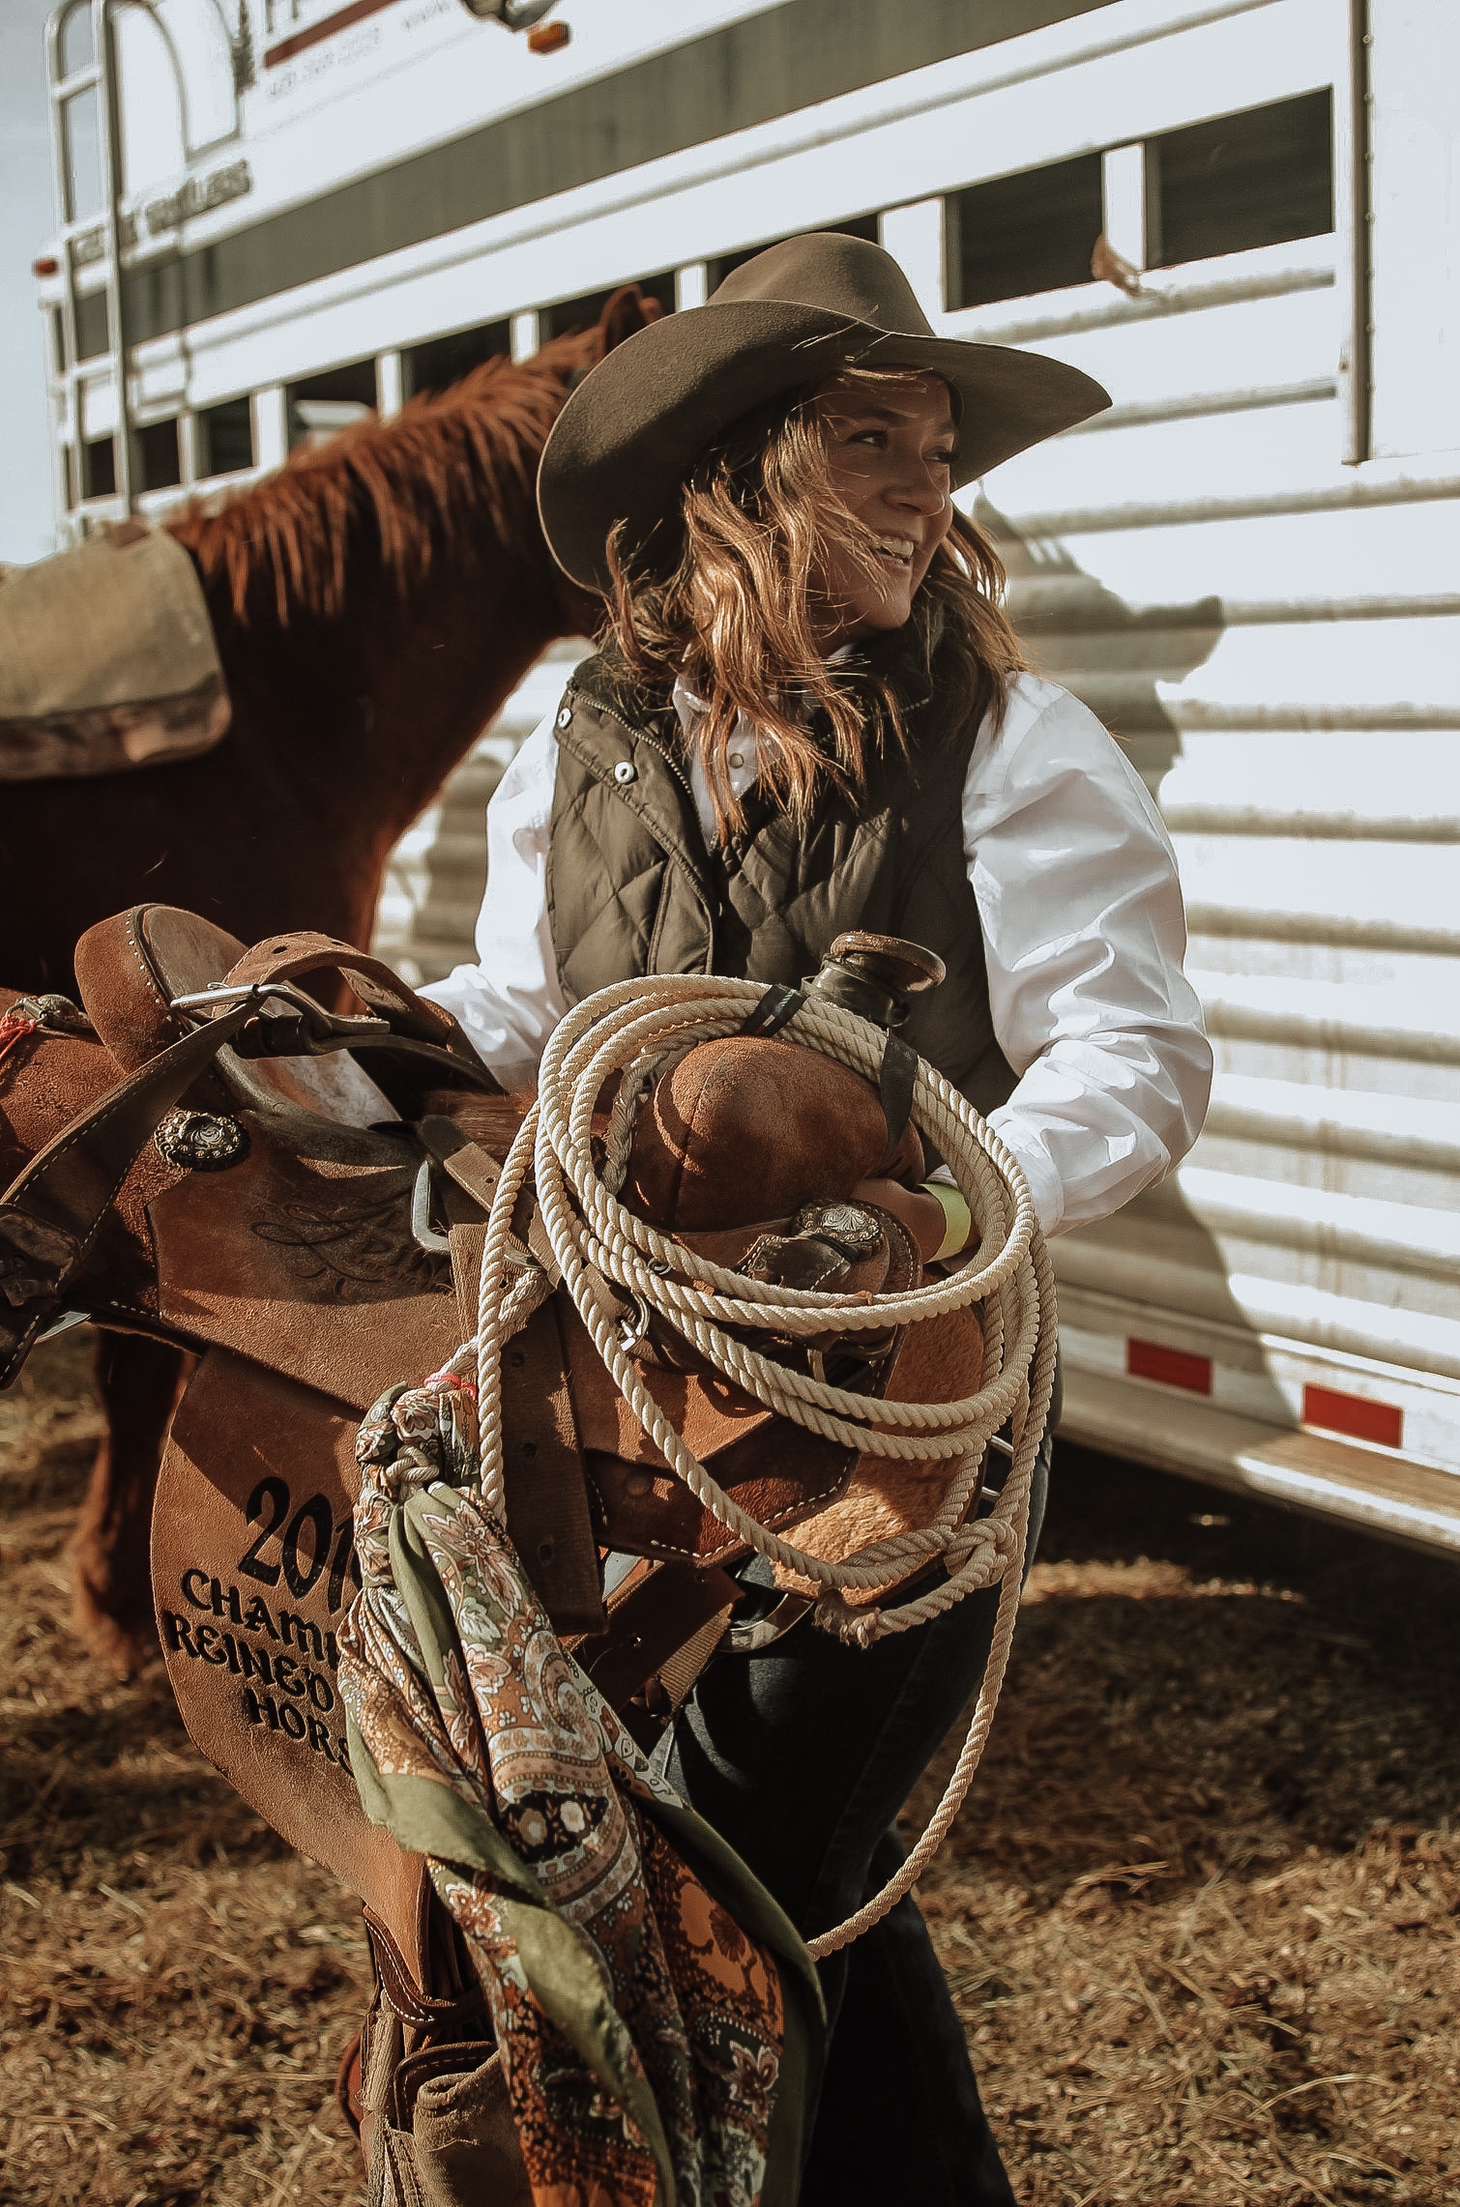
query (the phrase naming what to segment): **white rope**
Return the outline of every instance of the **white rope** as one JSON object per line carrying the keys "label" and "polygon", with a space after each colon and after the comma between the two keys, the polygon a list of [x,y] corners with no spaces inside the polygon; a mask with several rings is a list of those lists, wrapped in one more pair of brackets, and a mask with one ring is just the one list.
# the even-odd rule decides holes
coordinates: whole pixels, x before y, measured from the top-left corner
{"label": "white rope", "polygon": [[[545,1268],[523,1266],[510,1221],[530,1175],[553,1262],[597,1351],[654,1447],[703,1508],[750,1549],[820,1590],[815,1622],[860,1646],[930,1621],[970,1594],[1001,1584],[991,1649],[963,1751],[927,1830],[890,1884],[846,1923],[809,1944],[817,1958],[849,1942],[895,1906],[934,1856],[970,1785],[997,1703],[1018,1608],[1032,1478],[1052,1395],[1056,1341],[1053,1273],[1022,1172],[1000,1138],[936,1070],[919,1060],[910,1116],[940,1151],[971,1209],[977,1243],[957,1270],[909,1291],[866,1298],[766,1283],[713,1263],[638,1218],[618,1201],[638,1113],[657,1075],[692,1046],[736,1033],[764,991],[760,984],[708,976],[654,976],[616,984],[587,998],[560,1022],[542,1059],[537,1100],[509,1150],[489,1215],[482,1258],[476,1347],[482,1496],[487,1509],[504,1513],[501,1355],[507,1341],[556,1282]],[[622,1290],[745,1393],[778,1415],[872,1457],[948,1463],[948,1484],[931,1524],[874,1542],[836,1564],[810,1554],[743,1511],[675,1432],[637,1371],[597,1282]],[[892,1401],[832,1385],[747,1344],[731,1327],[788,1338],[902,1328],[981,1304],[984,1380],[977,1393],[941,1404]],[[877,1083],[886,1035],[875,1025],[813,993],[783,1032]],[[964,1525],[991,1437],[1008,1423],[1014,1432],[1012,1465],[992,1511]],[[846,1597],[882,1593],[938,1561],[948,1574],[938,1585],[896,1606]],[[598,1169],[591,1124],[606,1085],[620,1081]]]}

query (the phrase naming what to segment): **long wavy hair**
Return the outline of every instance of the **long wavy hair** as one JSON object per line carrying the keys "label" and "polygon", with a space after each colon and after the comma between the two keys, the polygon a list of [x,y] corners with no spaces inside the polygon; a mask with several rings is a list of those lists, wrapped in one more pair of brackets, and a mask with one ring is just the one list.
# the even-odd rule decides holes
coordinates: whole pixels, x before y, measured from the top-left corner
{"label": "long wavy hair", "polygon": [[[774,800],[801,827],[829,787],[857,796],[865,789],[870,761],[890,745],[909,748],[909,708],[935,698],[932,726],[946,735],[988,716],[997,727],[1006,708],[1009,679],[1028,664],[1003,607],[1006,572],[989,538],[957,509],[902,628],[828,662],[815,630],[816,580],[838,551],[876,575],[876,537],[847,507],[834,486],[814,388],[746,416],[708,450],[684,485],[672,552],[630,556],[616,528],[606,548],[611,577],[605,636],[646,691],[664,693],[681,676],[706,708],[689,739],[704,766],[721,835],[740,831],[745,815],[731,785],[727,760],[741,713],[760,735],[759,774]],[[855,370],[839,379],[879,386],[901,380],[896,371]]]}

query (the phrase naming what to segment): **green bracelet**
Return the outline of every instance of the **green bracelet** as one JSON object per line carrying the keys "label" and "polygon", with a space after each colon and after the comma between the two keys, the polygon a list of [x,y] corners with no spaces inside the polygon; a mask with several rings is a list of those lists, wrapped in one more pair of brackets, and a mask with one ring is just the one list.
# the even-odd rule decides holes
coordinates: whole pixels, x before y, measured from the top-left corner
{"label": "green bracelet", "polygon": [[940,1261],[960,1253],[967,1246],[972,1230],[972,1218],[969,1204],[960,1189],[944,1181],[930,1181],[922,1183],[923,1191],[937,1199],[944,1212],[945,1233],[933,1261]]}

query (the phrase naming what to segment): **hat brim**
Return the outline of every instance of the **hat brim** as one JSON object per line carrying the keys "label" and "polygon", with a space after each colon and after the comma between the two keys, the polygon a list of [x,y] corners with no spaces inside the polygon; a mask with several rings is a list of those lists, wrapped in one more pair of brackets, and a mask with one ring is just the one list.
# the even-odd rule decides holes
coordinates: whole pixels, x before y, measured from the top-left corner
{"label": "hat brim", "polygon": [[673,506],[676,493],[710,445],[740,417],[782,395],[823,382],[848,367],[908,368],[941,376],[954,394],[959,416],[959,447],[953,487],[960,488],[1009,458],[1109,407],[1110,393],[1082,371],[1034,352],[920,334],[887,332],[866,322],[791,303],[746,300],[713,303],[648,324],[613,349],[569,396],[545,444],[538,476],[538,508],[549,549],[568,577],[590,590],[603,591],[610,581],[604,552],[609,532],[622,520],[629,547],[646,548]]}

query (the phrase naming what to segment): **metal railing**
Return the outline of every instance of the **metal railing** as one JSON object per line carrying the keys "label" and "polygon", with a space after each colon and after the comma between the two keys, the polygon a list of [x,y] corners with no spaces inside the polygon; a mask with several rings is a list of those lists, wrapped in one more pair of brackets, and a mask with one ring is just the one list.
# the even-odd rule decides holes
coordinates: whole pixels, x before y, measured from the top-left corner
{"label": "metal railing", "polygon": [[[61,504],[69,521],[80,506],[95,518],[126,518],[134,509],[136,476],[122,264],[121,196],[122,178],[114,10],[124,0],[68,0],[52,14],[47,26],[48,100],[56,197],[59,214],[61,359],[54,365],[62,401],[62,442],[71,451],[78,478]],[[100,226],[107,326],[103,352],[81,361],[78,324],[77,242],[98,229],[95,213],[78,215],[67,111],[80,100],[94,100],[102,198]],[[108,376],[115,394],[112,490],[96,500],[86,497],[84,384]],[[68,27],[83,12],[91,19],[91,59],[68,72],[64,47]]]}

